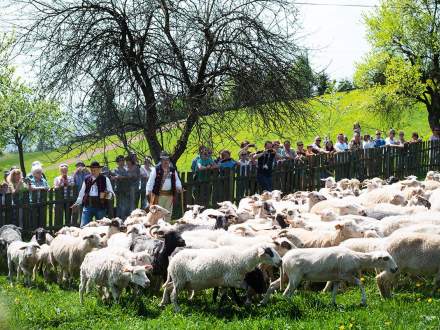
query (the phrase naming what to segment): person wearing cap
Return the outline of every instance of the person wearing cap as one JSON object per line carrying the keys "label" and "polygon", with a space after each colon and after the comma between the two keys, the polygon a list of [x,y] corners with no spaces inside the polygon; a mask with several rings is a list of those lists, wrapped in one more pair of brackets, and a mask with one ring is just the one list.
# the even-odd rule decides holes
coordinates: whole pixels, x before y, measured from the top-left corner
{"label": "person wearing cap", "polygon": [[130,213],[130,188],[129,175],[126,166],[126,158],[122,155],[118,155],[115,160],[117,164],[117,168],[112,171],[111,180],[114,181],[114,189],[116,196],[116,214],[118,218],[125,219]]}
{"label": "person wearing cap", "polygon": [[167,152],[162,152],[160,156],[160,162],[152,171],[146,186],[146,193],[149,198],[150,205],[158,205],[168,210],[170,214],[166,216],[165,220],[169,221],[171,219],[174,203],[177,197],[177,193],[182,193],[182,185],[176,169],[171,165],[170,158]]}
{"label": "person wearing cap", "polygon": [[79,161],[75,164],[75,170],[73,176],[74,183],[78,191],[80,190],[84,181],[86,176],[90,174],[85,165],[84,163],[85,162]]}
{"label": "person wearing cap", "polygon": [[394,129],[390,129],[389,131],[389,135],[385,140],[387,146],[394,146],[398,145],[398,141],[395,138],[395,131]]}
{"label": "person wearing cap", "polygon": [[375,134],[374,145],[375,148],[379,148],[385,146],[386,142],[381,136],[381,132],[380,130],[376,130]]}
{"label": "person wearing cap", "polygon": [[64,187],[64,198],[68,197],[68,187],[73,187],[75,184],[73,177],[68,175],[68,166],[65,162],[59,165],[59,167],[60,175],[55,178],[54,181],[54,188],[59,188]]}
{"label": "person wearing cap", "polygon": [[96,221],[101,219],[107,214],[107,200],[115,195],[109,178],[105,176],[101,173],[103,167],[97,161],[93,161],[89,166],[91,173],[90,175],[86,176],[76,201],[71,208],[74,210],[78,209],[82,204],[83,208],[81,218],[81,228],[87,224],[95,217]]}
{"label": "person wearing cap", "polygon": [[434,127],[432,131],[433,133],[429,139],[429,141],[440,141],[440,127]]}

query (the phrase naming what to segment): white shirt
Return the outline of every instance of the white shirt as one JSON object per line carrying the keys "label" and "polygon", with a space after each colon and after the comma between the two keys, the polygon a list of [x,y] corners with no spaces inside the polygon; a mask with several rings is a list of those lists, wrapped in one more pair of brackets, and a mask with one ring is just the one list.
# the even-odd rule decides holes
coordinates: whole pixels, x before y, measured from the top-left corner
{"label": "white shirt", "polygon": [[141,177],[143,177],[148,178],[150,175],[154,167],[151,166],[147,168],[143,164],[140,168],[140,173]]}
{"label": "white shirt", "polygon": [[375,146],[375,145],[374,141],[371,141],[371,140],[367,142],[364,141],[363,144],[363,148],[365,149],[374,148]]}
{"label": "white shirt", "polygon": [[[110,193],[108,197],[106,198],[111,199],[111,197],[115,195],[114,191],[113,191],[111,183],[109,178],[105,176],[106,180],[106,192]],[[75,204],[82,204],[82,202],[85,192],[86,185],[84,181]],[[97,197],[98,195],[98,188],[96,182],[91,186],[91,188],[89,194],[90,197]]]}
{"label": "white shirt", "polygon": [[[147,195],[153,191],[153,189],[156,177],[156,168],[153,168],[147,183],[146,190]],[[168,175],[165,179],[162,188],[161,186],[161,190],[168,191],[172,190],[171,177],[171,173],[170,171]],[[182,185],[179,176],[178,177],[177,171],[175,171],[176,187],[177,191],[182,189]]]}
{"label": "white shirt", "polygon": [[336,142],[334,146],[337,151],[342,152],[348,150],[349,148],[348,144],[344,142],[342,143],[338,141],[339,142]]}
{"label": "white shirt", "polygon": [[398,143],[399,142],[393,139],[390,139],[389,137],[385,139],[386,145],[397,145]]}

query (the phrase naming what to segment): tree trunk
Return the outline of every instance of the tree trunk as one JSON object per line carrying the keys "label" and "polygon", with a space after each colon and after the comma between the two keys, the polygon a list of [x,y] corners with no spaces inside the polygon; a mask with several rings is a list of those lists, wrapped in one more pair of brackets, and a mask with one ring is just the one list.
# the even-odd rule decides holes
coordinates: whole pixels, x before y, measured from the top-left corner
{"label": "tree trunk", "polygon": [[440,127],[440,93],[430,93],[431,98],[431,102],[428,106],[427,104],[428,115],[428,119],[431,130],[432,130],[437,127]]}
{"label": "tree trunk", "polygon": [[16,138],[16,145],[18,150],[19,156],[20,166],[22,173],[23,177],[26,177],[26,172],[24,160],[24,153],[22,141],[18,138]]}

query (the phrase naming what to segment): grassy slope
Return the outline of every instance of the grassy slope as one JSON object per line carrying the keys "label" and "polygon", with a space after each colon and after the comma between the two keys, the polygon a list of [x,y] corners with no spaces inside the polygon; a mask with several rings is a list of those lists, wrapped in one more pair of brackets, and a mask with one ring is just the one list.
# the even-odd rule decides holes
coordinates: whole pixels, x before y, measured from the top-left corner
{"label": "grassy slope", "polygon": [[[246,140],[255,141],[260,147],[266,139],[278,139],[282,140],[287,138],[293,141],[302,140],[306,143],[311,142],[316,134],[327,135],[334,140],[337,133],[343,132],[349,135],[352,131],[353,122],[360,121],[363,133],[368,132],[373,135],[375,129],[387,130],[390,125],[371,113],[364,111],[363,107],[368,100],[368,95],[362,91],[354,91],[347,93],[340,93],[333,95],[327,95],[320,99],[314,99],[311,103],[311,108],[317,115],[316,129],[310,131],[304,135],[289,127],[282,128],[281,136],[272,132],[249,128],[245,129],[234,129],[236,123],[225,120],[225,126],[229,127],[228,131],[230,138],[226,137],[213,136],[212,139],[217,151],[226,148],[232,150],[234,157],[237,153],[239,141]],[[429,135],[429,127],[427,121],[426,111],[422,105],[416,105],[413,111],[403,114],[400,123],[393,123],[394,128],[404,130],[408,136],[413,131],[417,131],[425,140]],[[38,152],[25,154],[26,167],[30,169],[30,164],[36,160],[40,160],[47,168],[46,173],[50,179],[50,184],[57,173],[56,164],[68,159],[73,162],[79,151],[73,151],[58,161],[53,160],[59,156],[57,152],[44,153]],[[18,154],[7,154],[0,157],[0,171],[18,164]],[[179,170],[189,170],[191,160],[195,155],[195,150],[189,150],[181,158],[178,163]],[[111,161],[122,151],[119,147],[106,153],[107,158]],[[103,160],[104,154],[89,151],[86,158],[91,159]],[[166,145],[172,145],[176,137],[165,133],[164,141]],[[134,142],[140,150],[148,150],[145,141]],[[197,139],[196,134],[193,134],[190,139],[195,146]],[[103,144],[95,146],[102,149]],[[112,143],[107,141],[107,146]]]}
{"label": "grassy slope", "polygon": [[[62,291],[55,285],[48,286],[40,281],[37,288],[27,289],[19,285],[12,289],[7,282],[5,276],[0,276],[0,296],[9,310],[5,313],[10,329],[145,329],[149,328],[162,329],[270,329],[410,329],[438,329],[440,325],[440,298],[431,299],[427,293],[432,286],[421,284],[417,288],[409,282],[403,284],[393,299],[384,301],[380,298],[372,278],[367,277],[367,307],[359,307],[360,294],[358,289],[353,288],[337,296],[338,307],[331,306],[330,294],[301,291],[291,300],[284,299],[280,294],[276,294],[267,306],[261,307],[240,308],[226,303],[222,309],[210,302],[210,296],[199,294],[193,302],[189,302],[181,294],[180,303],[183,312],[175,315],[170,305],[164,311],[157,306],[161,298],[150,296],[143,296],[137,300],[124,294],[120,305],[105,305],[99,302],[91,295],[87,297],[83,306],[79,305],[78,291]],[[2,317],[0,309],[0,325]]]}

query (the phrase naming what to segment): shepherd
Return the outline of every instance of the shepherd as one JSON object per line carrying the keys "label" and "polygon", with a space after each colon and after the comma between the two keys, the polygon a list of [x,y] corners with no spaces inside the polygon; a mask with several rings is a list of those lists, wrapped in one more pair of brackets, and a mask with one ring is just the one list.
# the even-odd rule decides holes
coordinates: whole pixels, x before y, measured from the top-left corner
{"label": "shepherd", "polygon": [[173,210],[173,206],[177,199],[177,194],[182,192],[182,185],[176,169],[172,165],[170,161],[170,157],[168,153],[162,152],[160,156],[160,162],[152,170],[146,186],[146,194],[149,199],[150,205],[158,205],[168,210],[170,214],[166,216],[165,221],[170,221]]}
{"label": "shepherd", "polygon": [[76,202],[72,206],[72,210],[77,210],[80,205],[83,205],[83,209],[81,219],[81,227],[85,226],[91,221],[94,216],[97,221],[107,215],[108,205],[107,201],[115,195],[109,178],[105,176],[101,173],[103,167],[97,161],[93,161],[88,167],[90,168],[91,174],[87,175],[83,183]]}

